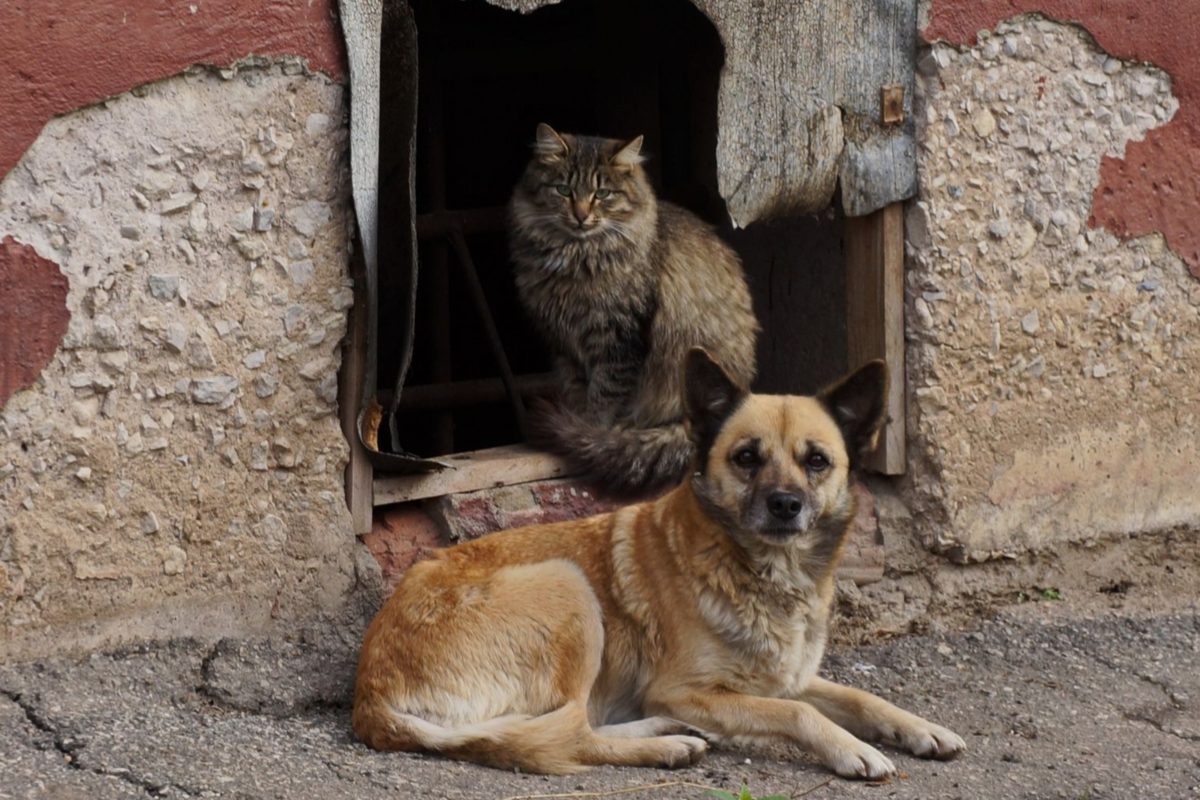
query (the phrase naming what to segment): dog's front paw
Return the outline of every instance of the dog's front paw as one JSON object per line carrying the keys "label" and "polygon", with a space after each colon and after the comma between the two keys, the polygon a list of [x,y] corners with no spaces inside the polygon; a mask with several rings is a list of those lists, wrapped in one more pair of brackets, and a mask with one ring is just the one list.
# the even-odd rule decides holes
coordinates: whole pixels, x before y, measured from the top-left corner
{"label": "dog's front paw", "polygon": [[966,749],[966,743],[961,737],[946,728],[920,719],[917,724],[906,726],[897,732],[897,745],[919,757],[946,760],[954,759]]}
{"label": "dog's front paw", "polygon": [[896,769],[889,759],[873,747],[863,742],[857,742],[852,746],[841,747],[824,759],[827,766],[839,776],[852,779],[879,780],[896,775]]}

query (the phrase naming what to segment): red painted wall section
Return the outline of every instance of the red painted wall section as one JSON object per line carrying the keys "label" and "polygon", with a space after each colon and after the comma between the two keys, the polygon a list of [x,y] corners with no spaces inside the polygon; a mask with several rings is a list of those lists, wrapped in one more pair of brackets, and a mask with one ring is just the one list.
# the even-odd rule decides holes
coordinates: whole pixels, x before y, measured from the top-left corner
{"label": "red painted wall section", "polygon": [[929,25],[923,33],[927,41],[941,40],[956,44],[974,44],[977,31],[993,29],[999,21],[1025,13],[1038,12],[1057,20],[1076,23],[1087,29],[1105,51],[1119,59],[1149,63],[1169,73],[1173,80],[1173,92],[1181,104],[1176,115],[1167,125],[1151,130],[1144,141],[1127,145],[1125,159],[1105,158],[1101,166],[1101,181],[1094,195],[1090,226],[1106,228],[1125,239],[1160,231],[1171,248],[1186,262],[1192,274],[1200,279],[1200,1],[1190,0],[933,0]]}
{"label": "red painted wall section", "polygon": [[31,385],[51,359],[67,330],[70,314],[66,304],[68,281],[55,263],[39,256],[32,248],[7,237],[0,241],[0,366],[0,410],[14,393]]}
{"label": "red painted wall section", "polygon": [[248,55],[293,55],[308,58],[309,67],[341,79],[346,73],[344,50],[334,0],[1,0],[0,5],[0,181],[11,170],[51,117],[179,72],[193,64],[228,65]]}

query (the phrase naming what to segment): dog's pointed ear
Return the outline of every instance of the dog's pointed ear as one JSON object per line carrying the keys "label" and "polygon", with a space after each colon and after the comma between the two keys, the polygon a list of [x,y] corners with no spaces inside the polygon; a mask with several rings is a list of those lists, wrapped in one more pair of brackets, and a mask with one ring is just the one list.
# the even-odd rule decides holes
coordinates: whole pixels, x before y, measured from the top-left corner
{"label": "dog's pointed ear", "polygon": [[534,148],[536,154],[542,161],[551,162],[562,158],[568,153],[569,149],[567,141],[551,127],[543,122],[537,126],[537,136]]}
{"label": "dog's pointed ear", "polygon": [[688,352],[685,360],[683,382],[685,424],[702,462],[711,448],[724,423],[740,404],[747,394],[704,349],[697,347]]}
{"label": "dog's pointed ear", "polygon": [[857,467],[864,456],[874,450],[881,430],[887,419],[888,371],[885,363],[881,360],[873,360],[845,378],[822,391],[817,397],[840,428],[853,467]]}

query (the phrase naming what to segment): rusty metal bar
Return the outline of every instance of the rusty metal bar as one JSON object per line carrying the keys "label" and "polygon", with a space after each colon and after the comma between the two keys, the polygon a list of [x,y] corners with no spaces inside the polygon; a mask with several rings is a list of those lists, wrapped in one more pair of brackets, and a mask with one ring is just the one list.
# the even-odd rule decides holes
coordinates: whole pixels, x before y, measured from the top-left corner
{"label": "rusty metal bar", "polygon": [[477,273],[462,231],[456,231],[449,235],[450,242],[466,279],[468,289],[482,322],[507,395],[522,436],[527,438],[528,431],[524,405],[516,387],[514,378],[483,288]]}
{"label": "rusty metal bar", "polygon": [[455,231],[460,231],[466,235],[501,232],[507,228],[507,210],[504,206],[486,208],[436,211],[417,215],[416,222],[417,236],[423,240],[447,235]]}
{"label": "rusty metal bar", "polygon": [[[503,381],[497,377],[449,382],[444,384],[427,384],[404,387],[399,406],[400,412],[465,408],[502,402],[508,398]],[[556,382],[552,373],[535,373],[514,376],[515,387],[523,400],[552,395],[556,389]],[[391,402],[391,391],[381,390],[379,394],[379,402],[386,407]]]}

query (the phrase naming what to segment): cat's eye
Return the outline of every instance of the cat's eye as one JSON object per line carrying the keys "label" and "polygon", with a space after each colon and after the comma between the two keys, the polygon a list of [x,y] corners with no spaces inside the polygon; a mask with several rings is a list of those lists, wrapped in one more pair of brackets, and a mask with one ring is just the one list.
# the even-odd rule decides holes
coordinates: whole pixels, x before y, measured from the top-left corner
{"label": "cat's eye", "polygon": [[595,197],[598,199],[604,199],[608,198],[611,194],[611,190],[606,188],[600,188],[595,191]]}
{"label": "cat's eye", "polygon": [[822,471],[829,467],[830,463],[827,457],[823,454],[819,452],[814,452],[808,456],[805,463],[808,468],[816,472]]}
{"label": "cat's eye", "polygon": [[738,465],[742,467],[753,467],[759,465],[759,456],[756,450],[752,448],[743,448],[734,454],[733,460]]}
{"label": "cat's eye", "polygon": [[565,184],[560,184],[555,187],[558,194],[564,197],[569,197],[572,193],[571,187]]}

